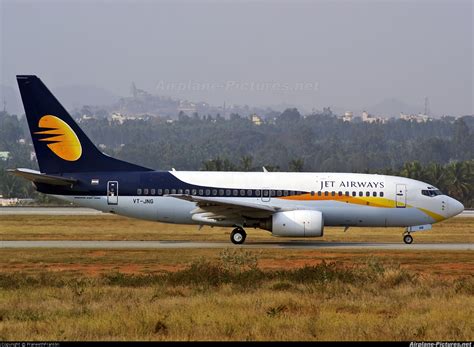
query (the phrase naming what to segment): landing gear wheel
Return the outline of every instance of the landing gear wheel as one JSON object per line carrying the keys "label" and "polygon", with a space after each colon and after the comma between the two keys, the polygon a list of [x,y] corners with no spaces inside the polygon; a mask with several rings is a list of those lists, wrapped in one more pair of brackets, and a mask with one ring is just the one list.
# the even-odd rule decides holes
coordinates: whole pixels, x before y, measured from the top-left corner
{"label": "landing gear wheel", "polygon": [[241,228],[237,228],[233,230],[230,237],[232,243],[237,244],[243,244],[246,238],[246,232]]}
{"label": "landing gear wheel", "polygon": [[413,238],[410,234],[406,234],[403,238],[404,242],[407,244],[411,244],[413,242]]}

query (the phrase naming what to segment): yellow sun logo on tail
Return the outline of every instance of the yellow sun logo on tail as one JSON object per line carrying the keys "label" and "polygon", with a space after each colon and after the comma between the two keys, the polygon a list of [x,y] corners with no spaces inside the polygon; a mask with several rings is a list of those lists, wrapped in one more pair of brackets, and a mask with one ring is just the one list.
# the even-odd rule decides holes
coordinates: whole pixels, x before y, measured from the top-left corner
{"label": "yellow sun logo on tail", "polygon": [[49,142],[47,145],[55,155],[63,159],[69,161],[76,161],[82,156],[82,147],[77,136],[70,126],[59,118],[52,115],[45,115],[40,119],[38,124],[39,128],[48,129],[43,131],[35,132],[35,134],[46,135],[52,135],[39,139],[39,141]]}

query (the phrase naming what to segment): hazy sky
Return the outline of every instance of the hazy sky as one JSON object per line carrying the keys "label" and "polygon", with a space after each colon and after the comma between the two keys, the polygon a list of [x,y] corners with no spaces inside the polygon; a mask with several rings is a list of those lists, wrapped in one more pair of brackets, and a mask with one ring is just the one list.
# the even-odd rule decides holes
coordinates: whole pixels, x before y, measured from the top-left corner
{"label": "hazy sky", "polygon": [[360,108],[375,104],[387,98],[396,98],[410,104],[422,105],[425,96],[429,97],[431,108],[440,114],[473,114],[473,1],[261,1],[257,2],[217,1],[26,1],[0,0],[1,22],[1,84],[17,87],[14,76],[18,74],[38,74],[49,87],[72,85],[96,85],[120,95],[128,95],[132,80],[138,87],[160,94],[213,103],[261,105],[286,103],[304,106],[308,110],[329,105]]}

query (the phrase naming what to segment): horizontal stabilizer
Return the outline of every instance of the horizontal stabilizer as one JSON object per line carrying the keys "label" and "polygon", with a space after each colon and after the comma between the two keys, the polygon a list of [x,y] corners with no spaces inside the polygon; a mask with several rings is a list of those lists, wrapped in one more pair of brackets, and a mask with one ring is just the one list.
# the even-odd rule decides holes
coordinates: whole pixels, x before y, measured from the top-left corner
{"label": "horizontal stabilizer", "polygon": [[66,186],[71,185],[77,182],[77,180],[72,178],[67,178],[58,176],[43,174],[38,171],[29,169],[19,168],[21,169],[12,169],[6,170],[12,174],[24,178],[31,181],[35,183],[40,183],[59,186]]}

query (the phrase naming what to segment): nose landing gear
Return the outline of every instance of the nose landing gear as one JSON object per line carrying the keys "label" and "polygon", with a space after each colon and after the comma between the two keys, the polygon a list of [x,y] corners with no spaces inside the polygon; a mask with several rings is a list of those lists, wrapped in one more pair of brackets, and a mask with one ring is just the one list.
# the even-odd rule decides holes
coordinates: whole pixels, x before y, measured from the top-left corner
{"label": "nose landing gear", "polygon": [[405,231],[403,235],[403,240],[406,244],[410,244],[413,242],[413,238],[411,235],[411,233],[423,231],[427,231],[432,229],[432,225],[430,224],[426,224],[424,225],[408,226]]}
{"label": "nose landing gear", "polygon": [[232,232],[230,236],[231,242],[235,244],[243,244],[247,235],[244,229],[240,227],[236,227]]}

